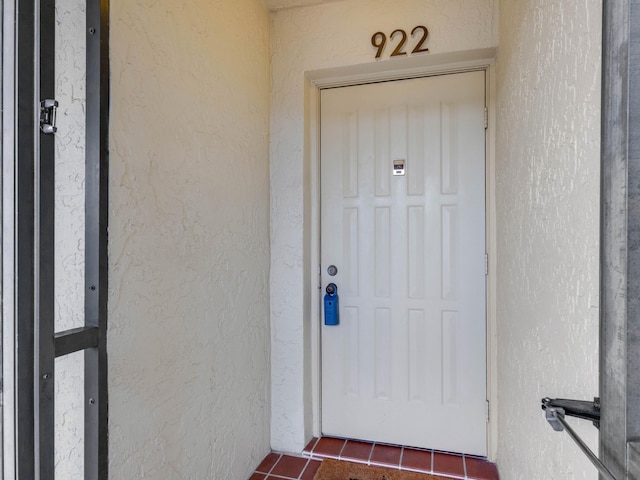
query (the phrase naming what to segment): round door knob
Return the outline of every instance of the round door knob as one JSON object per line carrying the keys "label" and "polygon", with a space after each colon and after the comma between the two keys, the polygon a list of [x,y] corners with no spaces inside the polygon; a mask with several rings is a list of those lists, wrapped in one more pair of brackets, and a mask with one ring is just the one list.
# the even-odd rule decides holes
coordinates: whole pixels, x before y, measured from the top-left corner
{"label": "round door knob", "polygon": [[328,275],[333,276],[335,276],[338,272],[338,270],[336,266],[334,265],[330,265],[327,269],[327,271]]}

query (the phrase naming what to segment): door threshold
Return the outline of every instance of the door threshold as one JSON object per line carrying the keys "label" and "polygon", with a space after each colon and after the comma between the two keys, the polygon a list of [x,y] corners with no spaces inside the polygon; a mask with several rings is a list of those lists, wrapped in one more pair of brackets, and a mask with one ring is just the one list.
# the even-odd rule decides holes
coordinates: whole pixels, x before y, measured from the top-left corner
{"label": "door threshold", "polygon": [[418,448],[341,438],[323,436],[319,438],[314,437],[304,449],[301,455],[311,458],[320,460],[328,458],[348,461],[370,465],[430,474],[458,479],[475,480],[499,480],[497,466],[489,462],[483,457]]}

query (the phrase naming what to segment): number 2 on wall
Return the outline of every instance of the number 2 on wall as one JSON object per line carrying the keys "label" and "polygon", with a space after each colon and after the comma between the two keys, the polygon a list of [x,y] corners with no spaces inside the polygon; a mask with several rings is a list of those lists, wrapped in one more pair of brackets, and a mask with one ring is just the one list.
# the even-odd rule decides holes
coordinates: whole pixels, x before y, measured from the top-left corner
{"label": "number 2 on wall", "polygon": [[[411,52],[413,55],[414,53],[429,52],[428,48],[423,48],[423,46],[428,37],[429,33],[427,27],[420,25],[413,28],[411,35],[413,38],[417,32],[422,31],[422,35],[414,48]],[[397,34],[401,34],[401,39],[391,54],[390,57],[407,55],[407,53],[404,49],[408,37],[406,32],[401,29],[396,29],[391,33],[390,38],[393,41]],[[371,44],[378,49],[375,58],[380,58],[384,50],[387,40],[386,35],[382,32],[375,32],[371,38]]]}

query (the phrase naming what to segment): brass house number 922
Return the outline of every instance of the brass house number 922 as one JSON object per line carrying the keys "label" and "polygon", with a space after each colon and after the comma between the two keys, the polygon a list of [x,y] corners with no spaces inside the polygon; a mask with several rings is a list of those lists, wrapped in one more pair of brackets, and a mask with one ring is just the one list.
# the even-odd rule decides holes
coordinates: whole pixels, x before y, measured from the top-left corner
{"label": "brass house number 922", "polygon": [[[410,35],[415,38],[418,34],[418,41],[417,43],[411,52],[412,54],[424,52],[428,52],[428,48],[424,48],[423,46],[427,39],[429,34],[428,29],[424,26],[420,25],[413,28]],[[404,49],[407,42],[408,36],[404,30],[400,29],[396,29],[390,34],[390,39],[392,42],[396,36],[400,35],[399,42],[389,57],[408,55]],[[376,59],[381,57],[387,42],[387,36],[382,32],[375,32],[371,38],[371,44],[377,48]]]}

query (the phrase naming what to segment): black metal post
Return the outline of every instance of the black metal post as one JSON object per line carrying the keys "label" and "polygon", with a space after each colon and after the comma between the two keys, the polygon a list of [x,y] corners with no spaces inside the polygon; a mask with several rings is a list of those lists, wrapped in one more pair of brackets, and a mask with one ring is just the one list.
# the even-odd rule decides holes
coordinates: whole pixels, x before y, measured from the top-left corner
{"label": "black metal post", "polygon": [[15,345],[16,378],[15,383],[15,404],[18,405],[15,429],[16,437],[16,454],[15,465],[17,477],[21,479],[35,478],[34,371],[34,326],[35,264],[33,252],[35,236],[35,207],[34,202],[35,146],[36,131],[35,114],[35,29],[36,21],[35,2],[27,0],[17,0],[16,19],[17,30],[16,53],[16,101],[15,209],[16,227],[15,257],[16,261],[15,278],[15,294],[16,298],[15,313],[16,332]]}
{"label": "black metal post", "polygon": [[98,328],[98,346],[85,351],[85,480],[108,480],[108,421],[107,360],[106,343],[108,278],[107,239],[108,213],[108,117],[109,99],[108,26],[109,0],[87,0],[87,102],[86,141],[85,266],[85,326]]}
{"label": "black metal post", "polygon": [[[37,352],[38,364],[35,372],[36,394],[36,414],[35,421],[38,434],[36,456],[40,480],[54,480],[55,476],[54,436],[55,424],[54,398],[55,394],[54,309],[55,301],[54,294],[55,276],[54,272],[55,234],[55,138],[53,133],[45,133],[41,131],[39,135],[39,155],[37,181],[37,205],[36,260],[37,264],[36,275],[35,347]],[[39,39],[39,100],[55,99],[55,0],[40,0]]]}

